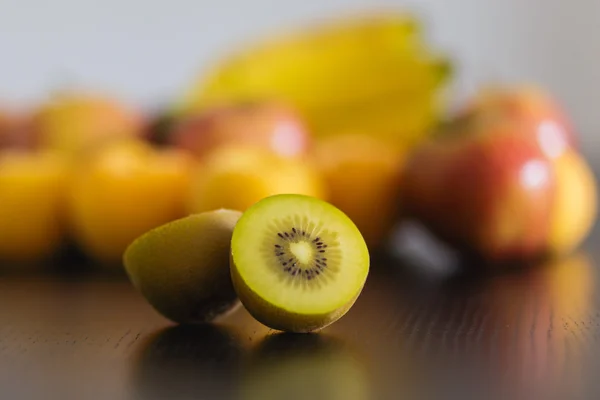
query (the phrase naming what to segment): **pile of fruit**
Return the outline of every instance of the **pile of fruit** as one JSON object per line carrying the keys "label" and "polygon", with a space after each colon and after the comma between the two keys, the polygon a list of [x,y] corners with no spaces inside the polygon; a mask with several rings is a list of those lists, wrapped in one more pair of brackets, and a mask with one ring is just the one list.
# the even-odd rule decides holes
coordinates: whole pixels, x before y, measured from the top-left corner
{"label": "pile of fruit", "polygon": [[481,90],[461,111],[447,119],[444,114],[444,90],[452,75],[449,60],[429,48],[418,24],[407,15],[390,15],[339,20],[253,44],[219,61],[209,73],[194,83],[182,99],[159,116],[150,116],[105,96],[87,93],[62,93],[26,113],[12,113],[7,107],[0,109],[0,263],[40,261],[59,253],[66,243],[74,243],[97,264],[121,266],[124,251],[141,234],[188,216],[221,209],[243,212],[263,199],[280,194],[306,195],[329,203],[345,213],[358,228],[370,251],[386,248],[391,231],[404,220],[416,220],[453,247],[498,263],[572,252],[588,234],[596,217],[596,179],[578,151],[578,140],[566,116],[549,94],[535,87],[506,87]]}

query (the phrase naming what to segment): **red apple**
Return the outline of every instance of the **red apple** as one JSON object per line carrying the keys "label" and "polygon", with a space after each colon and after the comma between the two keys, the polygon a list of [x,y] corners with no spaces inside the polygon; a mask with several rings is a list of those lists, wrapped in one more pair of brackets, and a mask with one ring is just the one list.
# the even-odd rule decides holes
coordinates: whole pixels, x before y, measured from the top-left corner
{"label": "red apple", "polygon": [[476,253],[491,261],[505,261],[526,258],[539,253],[546,247],[555,182],[552,162],[544,153],[534,137],[521,133],[529,128],[522,122],[500,120],[488,125],[479,120],[470,120],[465,123],[456,125],[439,138],[424,144],[415,150],[406,165],[402,195],[405,211],[411,216],[419,220],[437,236],[456,246]]}
{"label": "red apple", "polygon": [[[423,146],[412,158],[404,191],[405,202],[418,219],[423,219],[433,231],[463,246],[471,246],[489,258],[502,258],[506,254],[519,258],[531,256],[536,253],[567,254],[576,249],[589,234],[596,218],[598,201],[596,180],[587,162],[577,151],[574,132],[570,127],[566,117],[550,96],[537,88],[497,89],[484,90],[459,114],[438,132],[439,141]],[[532,159],[545,159],[544,166],[547,182],[535,191],[527,190],[515,179],[522,173],[532,173],[531,165],[539,165],[538,172],[542,171],[540,163],[527,163]],[[495,150],[481,148],[481,142],[491,144]],[[514,243],[509,249],[506,242],[512,235]],[[513,195],[506,194],[512,185]]]}
{"label": "red apple", "polygon": [[496,118],[523,122],[527,128],[523,133],[535,136],[546,155],[552,158],[558,158],[568,147],[577,148],[577,139],[571,122],[558,102],[547,92],[537,86],[521,86],[519,87],[489,87],[483,90],[469,103],[464,111],[466,115],[475,115],[479,118],[483,118],[488,120]]}
{"label": "red apple", "polygon": [[170,139],[171,143],[177,146],[189,150],[200,158],[212,150],[223,145],[232,144],[239,146],[254,146],[271,150],[281,156],[290,157],[301,156],[307,152],[310,140],[307,130],[299,116],[291,109],[282,104],[273,102],[254,102],[247,103],[223,105],[185,118],[174,127]]}

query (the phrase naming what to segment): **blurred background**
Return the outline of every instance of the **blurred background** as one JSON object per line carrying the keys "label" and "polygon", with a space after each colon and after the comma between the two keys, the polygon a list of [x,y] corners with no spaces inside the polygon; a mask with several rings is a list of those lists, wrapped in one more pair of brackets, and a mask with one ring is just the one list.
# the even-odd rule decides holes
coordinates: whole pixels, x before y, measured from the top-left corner
{"label": "blurred background", "polygon": [[49,3],[29,0],[20,2],[4,2],[0,14],[3,73],[0,79],[3,97],[25,102],[37,99],[49,90],[66,83],[100,88],[115,92],[134,102],[152,105],[165,96],[170,97],[203,67],[226,49],[251,37],[292,25],[350,11],[377,8],[410,9],[426,20],[432,40],[453,52],[461,65],[459,86],[464,92],[483,79],[534,79],[550,86],[565,102],[584,131],[591,131],[599,125],[594,119],[594,106],[600,99],[595,83],[599,81],[600,44],[591,39],[600,34],[597,22],[600,5],[592,0],[578,0],[568,3],[558,0],[495,1],[458,0],[451,3],[433,0],[332,0],[297,2],[280,2],[261,0],[247,2],[227,0],[215,3],[203,1],[146,2],[141,0],[94,2],[60,0]]}
{"label": "blurred background", "polygon": [[454,86],[459,98],[473,91],[479,83],[494,80],[539,82],[549,88],[564,103],[581,132],[586,149],[600,152],[599,122],[596,117],[596,105],[600,103],[600,43],[593,39],[600,35],[600,3],[593,0],[508,0],[504,1],[484,0],[329,0],[294,2],[260,0],[250,1],[224,0],[219,2],[178,0],[169,2],[125,1],[109,0],[102,2],[58,0],[52,2],[7,0],[0,7],[2,70],[0,77],[0,100],[26,104],[44,98],[49,91],[66,86],[100,89],[121,97],[126,101],[148,107],[159,105],[179,94],[187,84],[219,56],[250,39],[315,20],[366,9],[405,9],[418,14],[425,24],[427,33],[433,43],[450,53],[459,66]]}
{"label": "blurred background", "polygon": [[[570,253],[588,237],[596,220],[597,180],[592,171],[600,159],[600,120],[595,109],[600,102],[600,43],[591,39],[600,36],[600,3],[593,0],[503,0],[412,0],[400,1],[330,0],[295,2],[267,1],[195,1],[149,2],[140,0],[92,2],[68,0],[45,1],[2,2],[0,12],[0,261],[39,261],[75,249],[96,262],[120,265],[125,248],[142,233],[185,215],[226,207],[243,211],[260,199],[276,193],[301,193],[328,200],[352,217],[373,251],[397,246],[393,234],[400,223],[410,218],[452,246],[498,260]],[[469,133],[483,133],[487,144],[476,142]],[[439,138],[456,138],[459,151]]]}

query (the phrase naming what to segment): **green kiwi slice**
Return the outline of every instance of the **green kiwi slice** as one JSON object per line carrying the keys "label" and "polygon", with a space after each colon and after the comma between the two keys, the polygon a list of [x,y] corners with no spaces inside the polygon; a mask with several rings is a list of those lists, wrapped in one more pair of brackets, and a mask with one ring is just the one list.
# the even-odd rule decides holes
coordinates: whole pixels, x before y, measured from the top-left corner
{"label": "green kiwi slice", "polygon": [[239,301],[232,285],[229,267],[230,242],[234,227],[241,215],[238,211],[221,209],[192,215],[166,224],[149,231],[138,238],[129,246],[124,255],[125,268],[133,285],[159,313],[172,321],[183,324],[202,323],[211,321],[238,306]]}
{"label": "green kiwi slice", "polygon": [[251,206],[240,219],[233,232],[231,247],[231,273],[235,290],[245,307],[257,320],[274,329],[293,332],[308,332],[318,330],[334,322],[347,312],[361,293],[369,271],[369,253],[363,237],[353,222],[341,211],[327,202],[308,196],[292,194],[269,196]]}

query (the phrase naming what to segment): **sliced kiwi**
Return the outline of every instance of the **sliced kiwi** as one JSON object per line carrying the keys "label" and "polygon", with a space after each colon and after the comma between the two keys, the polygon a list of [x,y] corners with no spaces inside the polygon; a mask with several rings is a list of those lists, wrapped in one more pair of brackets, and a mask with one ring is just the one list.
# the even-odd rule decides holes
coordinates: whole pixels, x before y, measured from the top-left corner
{"label": "sliced kiwi", "polygon": [[369,272],[369,254],[364,239],[355,225],[343,212],[326,202],[309,196],[290,194],[269,196],[251,206],[240,219],[234,230],[231,246],[231,271],[234,287],[245,307],[257,320],[274,329],[293,332],[308,332],[318,330],[332,323],[344,315],[354,303],[361,292]]}
{"label": "sliced kiwi", "polygon": [[156,228],[139,237],[129,246],[124,255],[125,268],[133,284],[159,313],[176,323],[199,323],[208,322],[233,309],[239,302],[232,285],[229,268],[229,254],[231,237],[235,225],[241,215],[239,211],[225,210],[216,210],[186,217]]}

